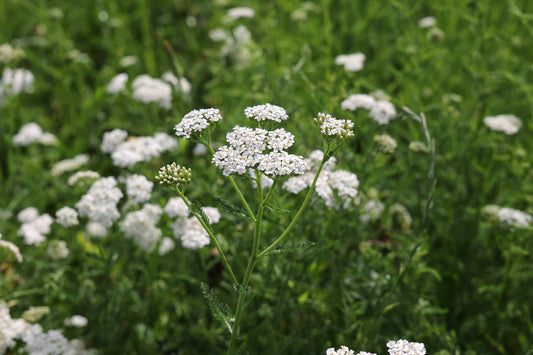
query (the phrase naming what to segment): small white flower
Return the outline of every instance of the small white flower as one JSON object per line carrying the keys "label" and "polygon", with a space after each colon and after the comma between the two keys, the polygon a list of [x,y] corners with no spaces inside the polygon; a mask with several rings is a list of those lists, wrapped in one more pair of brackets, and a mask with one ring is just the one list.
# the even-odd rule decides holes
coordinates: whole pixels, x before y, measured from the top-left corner
{"label": "small white flower", "polygon": [[267,103],[263,105],[259,105],[251,107],[247,107],[244,112],[246,117],[254,119],[258,121],[262,121],[269,120],[277,122],[281,122],[283,120],[287,120],[288,116],[284,108]]}
{"label": "small white flower", "polygon": [[164,73],[163,74],[161,78],[165,81],[171,84],[178,90],[186,94],[189,94],[191,90],[192,86],[190,82],[184,77],[183,77],[179,79],[173,74],[169,71],[168,71]]}
{"label": "small white flower", "polygon": [[164,255],[175,248],[175,244],[173,240],[172,239],[168,237],[164,237],[161,241],[160,246],[159,244],[158,254],[160,255]]}
{"label": "small white flower", "polygon": [[134,65],[138,63],[138,58],[135,56],[131,55],[129,56],[125,56],[120,59],[119,64],[122,67],[128,67]]}
{"label": "small white flower", "polygon": [[117,147],[127,139],[128,135],[127,131],[120,129],[115,129],[104,133],[102,140],[101,146],[100,147],[102,151],[109,154],[116,150]]}
{"label": "small white flower", "polygon": [[79,315],[75,315],[71,317],[64,320],[64,324],[65,326],[78,327],[78,328],[85,327],[88,323],[88,321],[86,317]]}
{"label": "small white flower", "polygon": [[70,176],[68,180],[68,184],[72,186],[80,182],[92,182],[100,178],[100,174],[94,171],[88,170],[86,171],[79,171]]}
{"label": "small white flower", "polygon": [[426,350],[424,344],[415,342],[410,342],[406,340],[401,339],[397,341],[391,341],[387,342],[388,351],[390,355],[426,355]]}
{"label": "small white flower", "polygon": [[29,223],[33,221],[39,217],[39,213],[37,208],[33,207],[27,207],[18,213],[17,217],[20,222],[25,223]]}
{"label": "small white flower", "polygon": [[61,240],[55,240],[51,241],[47,248],[46,255],[52,259],[56,260],[59,259],[63,259],[67,258],[70,252],[65,241]]}
{"label": "small white flower", "polygon": [[132,83],[133,93],[132,95],[135,100],[145,103],[149,103],[154,102],[158,103],[160,107],[169,109],[171,107],[172,93],[170,84],[162,80],[150,77],[146,73],[135,78]]}
{"label": "small white flower", "polygon": [[127,193],[130,199],[134,203],[138,203],[143,202],[149,200],[151,196],[151,192],[154,184],[150,181],[143,175],[134,174],[126,177],[126,187]]}
{"label": "small white flower", "polygon": [[505,207],[501,207],[498,212],[498,217],[500,221],[510,226],[519,227],[527,227],[532,224],[533,218],[531,215],[526,213],[519,210],[514,209]]}
{"label": "small white flower", "polygon": [[254,16],[254,10],[250,8],[246,7],[234,7],[236,8],[232,8],[227,11],[227,15],[230,19],[235,20],[239,18],[253,18]]}
{"label": "small white flower", "polygon": [[326,355],[353,355],[355,354],[354,351],[345,346],[341,346],[338,350],[333,349],[335,348],[330,348],[326,350]]}
{"label": "small white flower", "polygon": [[219,110],[212,108],[206,109],[194,110],[185,115],[180,123],[175,126],[176,135],[185,139],[190,139],[191,134],[198,133],[202,131],[208,127],[212,123],[214,123],[222,119],[222,117]]}
{"label": "small white flower", "polygon": [[91,237],[100,238],[106,237],[108,233],[107,228],[103,225],[99,223],[95,222],[91,222],[87,223],[86,228],[87,232]]}
{"label": "small white flower", "polygon": [[381,125],[385,125],[389,123],[389,121],[393,119],[396,114],[396,111],[393,104],[387,101],[377,101],[370,111],[369,116]]}
{"label": "small white flower", "polygon": [[36,122],[32,122],[26,124],[21,127],[18,133],[14,136],[12,141],[15,146],[25,146],[38,141],[41,136],[42,136],[43,132],[40,126]]}
{"label": "small white flower", "polygon": [[209,244],[210,240],[209,236],[200,223],[195,217],[184,219],[179,219],[174,222],[171,226],[174,232],[174,237],[179,238],[181,241],[184,248],[191,249],[196,249],[201,248]]}
{"label": "small white flower", "polygon": [[51,170],[52,175],[57,176],[61,175],[66,172],[79,169],[80,168],[89,162],[89,154],[80,154],[70,159],[66,159],[59,161],[55,163]]}
{"label": "small white flower", "polygon": [[368,110],[369,110],[375,105],[376,101],[374,97],[370,95],[362,94],[352,94],[345,99],[341,103],[341,108],[345,110],[349,110],[354,111],[358,108],[362,108]]}
{"label": "small white flower", "polygon": [[342,139],[354,136],[353,127],[354,125],[352,121],[347,120],[337,119],[333,117],[329,114],[322,113],[318,113],[317,118],[313,119],[320,125],[322,136],[336,136]]}
{"label": "small white flower", "polygon": [[338,65],[343,65],[346,71],[353,72],[359,71],[363,69],[364,62],[366,57],[363,53],[358,52],[358,53],[340,55],[336,57],[335,62]]}
{"label": "small white flower", "polygon": [[517,117],[513,115],[509,114],[503,114],[501,115],[485,117],[483,121],[486,126],[492,130],[496,131],[500,131],[508,135],[512,135],[517,133],[520,129],[522,125],[521,120]]}
{"label": "small white flower", "polygon": [[71,226],[78,225],[78,214],[76,210],[72,208],[66,206],[59,209],[56,213],[56,222],[61,225],[65,227],[69,227]]}
{"label": "small white flower", "polygon": [[10,95],[16,95],[22,92],[29,93],[33,93],[33,85],[35,78],[33,74],[28,70],[24,69],[20,69],[4,68],[0,82],[0,102],[2,97]]}
{"label": "small white flower", "polygon": [[378,135],[374,136],[373,140],[378,144],[379,148],[380,151],[387,154],[391,154],[394,153],[395,149],[397,148],[397,144],[396,140],[389,135],[387,134],[381,134],[383,135]]}
{"label": "small white flower", "polygon": [[221,215],[219,210],[215,207],[202,207],[202,209],[205,214],[208,218],[210,224],[215,224],[219,222],[221,218]]}
{"label": "small white flower", "polygon": [[368,223],[368,222],[377,220],[381,215],[381,214],[384,210],[385,206],[384,205],[380,200],[376,199],[370,199],[370,200],[366,202],[363,208],[364,212],[364,213],[360,215],[360,220],[364,223]]}
{"label": "small white flower", "polygon": [[110,94],[116,94],[124,90],[125,89],[128,78],[128,74],[124,73],[120,73],[113,77],[109,83],[106,88],[106,91]]}
{"label": "small white flower", "polygon": [[115,177],[104,177],[94,182],[88,191],[75,206],[81,216],[87,216],[91,222],[96,222],[106,228],[110,227],[117,218],[121,217],[116,205],[123,195],[122,191],[116,187],[117,183]]}
{"label": "small white flower", "polygon": [[167,215],[172,218],[177,217],[188,217],[189,213],[189,209],[185,203],[181,198],[177,197],[173,197],[168,200],[164,210]]}
{"label": "small white flower", "polygon": [[435,17],[430,16],[426,16],[428,17],[421,18],[418,23],[418,26],[421,28],[427,28],[436,26],[437,21],[436,21]]}

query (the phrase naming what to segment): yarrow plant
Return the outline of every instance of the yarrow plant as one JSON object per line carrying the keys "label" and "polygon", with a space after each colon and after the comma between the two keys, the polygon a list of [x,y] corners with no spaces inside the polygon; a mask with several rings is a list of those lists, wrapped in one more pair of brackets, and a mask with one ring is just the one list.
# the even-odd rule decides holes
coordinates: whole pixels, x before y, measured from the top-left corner
{"label": "yarrow plant", "polygon": [[[221,216],[218,212],[205,207],[201,208],[198,203],[189,201],[185,195],[187,184],[192,183],[191,170],[174,162],[161,168],[156,179],[180,196],[182,203],[174,198],[170,199],[165,209],[167,213],[185,218],[185,223],[180,223],[174,228],[175,236],[180,238],[184,247],[194,249],[207,245],[210,241],[214,244],[225,267],[239,291],[234,313],[224,314],[222,322],[230,333],[228,354],[234,354],[240,334],[240,326],[243,316],[251,277],[258,259],[270,254],[288,238],[293,227],[307,205],[324,168],[332,165],[328,162],[346,140],[354,136],[353,123],[347,120],[337,119],[326,113],[319,113],[314,120],[319,127],[323,138],[322,148],[310,167],[311,162],[300,156],[288,152],[295,142],[295,136],[283,128],[272,127],[288,119],[288,113],[281,107],[269,103],[245,108],[244,115],[252,122],[252,127],[238,125],[226,134],[226,145],[221,146],[215,151],[211,143],[211,132],[222,118],[219,110],[211,108],[191,111],[175,126],[176,135],[203,145],[212,156],[212,163],[221,170],[222,174],[231,184],[242,205],[242,212],[253,226],[252,248],[244,274],[238,279],[214,232],[212,224],[217,223]],[[282,233],[271,241],[263,241],[263,221],[265,210],[276,186],[282,179],[306,176],[299,191],[309,186],[307,194],[300,207]],[[356,175],[344,174],[329,174],[328,184],[339,190],[339,196],[347,201],[356,196],[358,183]],[[244,196],[234,177],[239,177],[252,182],[256,190],[254,205]],[[260,245],[265,242],[270,244],[260,251]],[[233,207],[226,206],[229,213]],[[187,218],[190,211],[194,217]]]}

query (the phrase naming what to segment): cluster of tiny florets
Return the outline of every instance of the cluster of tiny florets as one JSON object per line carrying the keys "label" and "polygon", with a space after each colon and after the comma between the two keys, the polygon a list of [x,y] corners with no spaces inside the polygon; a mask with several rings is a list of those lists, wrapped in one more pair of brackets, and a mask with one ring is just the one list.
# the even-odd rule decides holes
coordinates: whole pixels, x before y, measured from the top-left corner
{"label": "cluster of tiny florets", "polygon": [[180,123],[175,126],[176,135],[185,139],[189,139],[192,134],[200,132],[204,130],[212,123],[214,123],[222,119],[222,117],[219,110],[212,108],[206,109],[194,110],[185,115]]}
{"label": "cluster of tiny florets", "polygon": [[349,95],[346,99],[341,102],[341,108],[345,110],[355,111],[359,108],[370,110],[369,115],[371,118],[381,125],[387,125],[396,115],[396,111],[394,105],[387,100],[386,97],[378,92],[372,95],[362,94],[355,94]]}
{"label": "cluster of tiny florets", "polygon": [[245,116],[248,118],[254,119],[258,121],[264,121],[268,120],[277,122],[281,122],[283,120],[287,120],[288,116],[285,109],[281,107],[267,103],[267,104],[248,107],[245,110]]}
{"label": "cluster of tiny florets", "polygon": [[318,113],[318,117],[314,118],[315,123],[320,125],[322,135],[327,136],[335,136],[339,138],[343,139],[354,136],[353,129],[353,122],[347,120],[337,119],[333,117],[329,114],[322,113]]}
{"label": "cluster of tiny florets", "polygon": [[87,216],[89,220],[103,226],[104,228],[108,228],[112,225],[114,221],[120,217],[120,214],[116,206],[123,195],[122,191],[116,186],[118,181],[113,177],[104,177],[94,182],[88,192],[77,202],[75,206],[81,216]]}
{"label": "cluster of tiny florets", "polygon": [[155,177],[161,184],[174,185],[184,185],[188,184],[191,180],[191,169],[183,167],[174,162],[161,168],[160,168],[158,176]]}
{"label": "cluster of tiny florets", "polygon": [[512,135],[517,133],[521,129],[522,123],[520,119],[514,115],[510,114],[501,114],[501,115],[485,117],[483,120],[484,124],[489,128],[494,131],[499,131],[504,133],[508,135]]}
{"label": "cluster of tiny florets", "polygon": [[423,343],[414,342],[410,342],[401,338],[400,340],[396,341],[391,341],[387,342],[388,351],[390,355],[425,355],[426,351],[425,347]]}
{"label": "cluster of tiny florets", "polygon": [[19,229],[17,234],[24,238],[25,244],[30,245],[39,245],[46,240],[46,236],[51,230],[51,226],[53,222],[53,218],[49,215],[45,213],[41,215],[35,207],[28,207],[20,212],[17,217],[22,224]]}

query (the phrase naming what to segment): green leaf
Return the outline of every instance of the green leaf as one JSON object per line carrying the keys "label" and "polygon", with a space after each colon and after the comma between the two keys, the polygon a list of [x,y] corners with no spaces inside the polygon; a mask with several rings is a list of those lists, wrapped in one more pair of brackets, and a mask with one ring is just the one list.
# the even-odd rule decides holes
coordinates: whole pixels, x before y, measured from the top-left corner
{"label": "green leaf", "polygon": [[224,211],[239,217],[247,217],[247,215],[245,211],[241,208],[237,206],[236,206],[229,201],[218,197],[215,197],[215,199],[221,206],[224,210]]}
{"label": "green leaf", "polygon": [[230,309],[228,305],[218,300],[211,292],[208,285],[204,283],[201,283],[202,294],[207,301],[210,309],[215,319],[219,320],[222,324],[229,332],[231,335],[232,329],[230,318],[231,319],[230,313]]}
{"label": "green leaf", "polygon": [[307,249],[315,246],[317,244],[313,242],[302,242],[293,244],[295,243],[284,244],[277,247],[267,253],[263,255],[266,256],[274,254],[289,253],[293,252],[297,250]]}

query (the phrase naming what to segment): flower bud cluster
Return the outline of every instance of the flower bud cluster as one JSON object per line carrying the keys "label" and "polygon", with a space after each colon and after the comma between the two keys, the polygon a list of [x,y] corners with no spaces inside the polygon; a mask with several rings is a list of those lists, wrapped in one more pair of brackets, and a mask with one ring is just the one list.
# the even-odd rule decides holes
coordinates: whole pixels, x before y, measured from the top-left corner
{"label": "flower bud cluster", "polygon": [[326,137],[330,137],[335,136],[341,139],[345,139],[354,136],[353,129],[353,122],[346,120],[337,119],[333,117],[329,114],[322,113],[318,113],[317,118],[314,118],[315,123],[320,126],[322,135]]}
{"label": "flower bud cluster", "polygon": [[191,169],[180,166],[174,162],[171,164],[169,164],[161,168],[158,175],[156,178],[161,184],[174,185],[184,185],[188,184],[191,180]]}

